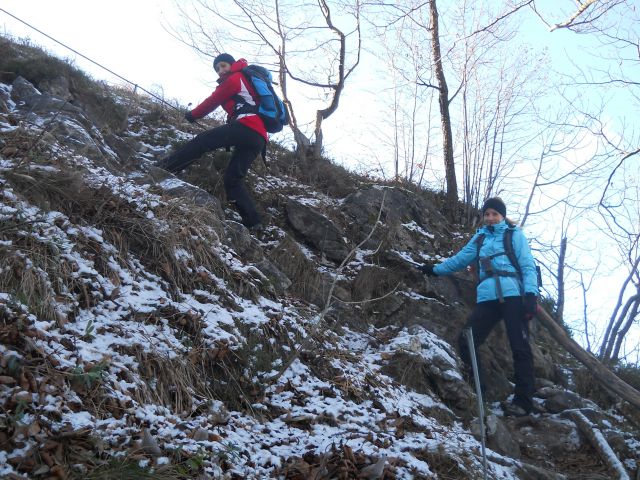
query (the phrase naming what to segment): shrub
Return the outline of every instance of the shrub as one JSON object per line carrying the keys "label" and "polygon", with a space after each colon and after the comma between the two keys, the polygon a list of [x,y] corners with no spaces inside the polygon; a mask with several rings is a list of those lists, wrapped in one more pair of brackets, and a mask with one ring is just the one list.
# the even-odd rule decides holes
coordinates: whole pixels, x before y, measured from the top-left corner
{"label": "shrub", "polygon": [[613,369],[616,375],[638,391],[640,391],[640,365],[628,364],[620,364]]}

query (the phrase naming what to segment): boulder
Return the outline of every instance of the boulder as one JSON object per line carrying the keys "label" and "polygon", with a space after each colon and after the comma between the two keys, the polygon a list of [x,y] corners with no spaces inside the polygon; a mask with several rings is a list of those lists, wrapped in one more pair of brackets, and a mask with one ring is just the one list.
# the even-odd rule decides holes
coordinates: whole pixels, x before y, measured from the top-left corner
{"label": "boulder", "polygon": [[406,329],[402,329],[397,336],[385,342],[385,352],[391,353],[382,371],[393,377],[399,382],[422,393],[436,392],[447,406],[456,409],[460,412],[467,412],[474,403],[474,396],[472,390],[460,373],[458,358],[451,346],[423,327],[415,325]]}
{"label": "boulder", "polygon": [[113,153],[103,146],[101,135],[81,109],[65,100],[47,93],[42,93],[24,78],[18,77],[13,81],[11,95],[16,104],[16,109],[30,122],[42,125],[46,130],[57,138],[60,143],[85,156],[112,157]]}
{"label": "boulder", "polygon": [[374,186],[368,189],[359,191],[348,196],[344,202],[343,213],[350,218],[353,232],[349,235],[355,237],[357,241],[362,241],[370,232],[379,213],[382,225],[377,227],[371,238],[363,247],[375,250],[383,242],[392,245],[394,249],[431,254],[435,253],[434,244],[435,232],[441,233],[443,228],[446,223],[444,218],[434,205],[416,199],[412,192],[401,188]]}
{"label": "boulder", "polygon": [[344,234],[334,223],[321,213],[312,207],[294,199],[289,199],[286,207],[287,217],[294,230],[298,233],[309,243],[328,259],[339,263],[343,261],[350,252],[350,248],[345,241]]}
{"label": "boulder", "polygon": [[12,83],[11,95],[11,99],[17,104],[26,103],[30,99],[37,96],[41,96],[41,92],[30,82],[24,78],[19,75]]}
{"label": "boulder", "polygon": [[255,263],[255,265],[270,281],[275,289],[276,293],[281,294],[287,290],[292,285],[292,281],[280,270],[272,262],[265,258],[260,261]]}
{"label": "boulder", "polygon": [[488,447],[497,452],[515,459],[519,459],[521,455],[520,446],[514,438],[511,432],[500,418],[494,414],[489,414],[486,419],[486,427],[487,443]]}
{"label": "boulder", "polygon": [[264,258],[263,250],[256,240],[252,237],[248,229],[240,223],[232,220],[226,220],[224,225],[225,229],[225,243],[229,245],[236,253],[245,260],[251,262],[261,262]]}

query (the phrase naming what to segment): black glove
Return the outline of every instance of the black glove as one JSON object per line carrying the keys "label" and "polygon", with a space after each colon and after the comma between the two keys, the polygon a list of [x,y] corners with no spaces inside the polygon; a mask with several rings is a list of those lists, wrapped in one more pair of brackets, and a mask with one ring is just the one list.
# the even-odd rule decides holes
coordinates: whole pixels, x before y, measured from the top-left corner
{"label": "black glove", "polygon": [[429,277],[436,277],[437,275],[434,271],[434,265],[430,264],[424,264],[417,268],[420,272]]}
{"label": "black glove", "polygon": [[532,319],[537,313],[537,298],[535,294],[531,293],[527,293],[524,297],[523,301],[524,305],[525,315],[525,319],[528,320]]}
{"label": "black glove", "polygon": [[184,116],[185,119],[190,123],[194,123],[196,120],[193,115],[191,111],[187,111]]}

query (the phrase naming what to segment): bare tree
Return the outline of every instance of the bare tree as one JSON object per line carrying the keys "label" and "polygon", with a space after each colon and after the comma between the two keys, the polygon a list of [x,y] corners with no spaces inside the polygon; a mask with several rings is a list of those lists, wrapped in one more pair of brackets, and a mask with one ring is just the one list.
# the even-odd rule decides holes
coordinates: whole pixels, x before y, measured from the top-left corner
{"label": "bare tree", "polygon": [[[322,123],[337,110],[348,78],[359,64],[362,44],[360,17],[362,8],[358,0],[348,1],[318,0],[314,3],[301,4],[284,0],[192,0],[191,7],[175,2],[183,17],[183,29],[174,32],[180,40],[205,56],[213,56],[222,51],[245,51],[256,49],[251,54],[252,58],[261,58],[278,69],[278,76],[284,102],[289,110],[294,137],[300,154],[306,155],[309,151],[318,158],[322,152],[323,142]],[[313,135],[305,134],[303,124],[294,108],[294,103],[287,82],[288,78],[307,90],[310,98],[314,98],[323,103],[323,107],[317,109],[313,119],[309,123],[313,125]]]}
{"label": "bare tree", "polygon": [[[600,350],[600,358],[611,363],[618,361],[624,339],[637,319],[640,306],[640,222],[640,187],[637,182],[640,177],[640,169],[637,159],[640,155],[640,148],[630,152],[625,151],[619,152],[620,158],[611,170],[599,201],[600,212],[608,228],[607,234],[617,243],[619,251],[629,272],[622,285],[612,314],[607,326]],[[612,143],[605,132],[601,132],[601,138],[607,139],[607,146],[612,147]],[[631,163],[630,158],[635,158],[635,162]]]}
{"label": "bare tree", "polygon": [[[486,190],[472,187],[473,154],[478,154],[478,158],[482,158],[482,149],[473,144],[475,140],[466,135],[472,131],[466,127],[480,124],[479,110],[472,112],[465,110],[467,100],[477,101],[479,106],[485,90],[469,87],[469,81],[479,81],[484,74],[483,86],[492,91],[488,78],[492,78],[502,89],[497,95],[498,101],[495,111],[500,120],[495,122],[495,131],[492,135],[495,146],[508,143],[506,129],[509,122],[503,119],[516,114],[518,94],[513,94],[511,89],[523,86],[524,72],[513,81],[502,82],[503,78],[496,75],[495,65],[503,60],[495,55],[492,47],[509,39],[504,28],[512,14],[529,4],[531,0],[518,2],[507,9],[497,13],[462,2],[458,9],[448,8],[446,19],[441,18],[436,0],[425,1],[403,0],[392,5],[384,4],[387,21],[379,20],[373,23],[387,31],[393,28],[412,34],[404,39],[411,56],[411,46],[416,45],[424,51],[428,45],[429,57],[423,55],[416,69],[420,74],[417,80],[418,85],[434,91],[438,100],[443,172],[445,179],[448,211],[454,215],[458,209],[458,160],[461,154],[456,152],[456,141],[462,146],[462,170],[465,187],[465,201],[469,201],[466,194],[473,189],[473,196],[480,197]],[[496,148],[492,153],[494,159],[499,159],[494,166],[500,163],[502,153],[509,154]],[[461,92],[469,95],[460,102],[456,100]],[[454,34],[447,31],[455,24]],[[471,114],[461,121],[465,113]],[[495,168],[495,178],[500,169]]]}
{"label": "bare tree", "polygon": [[[553,16],[541,13],[540,9],[536,7],[535,2],[531,4],[534,10],[551,31],[559,29],[567,29],[582,33],[586,33],[596,31],[600,28],[596,24],[607,18],[607,14],[619,6],[631,6],[631,2],[627,0],[586,0],[575,2],[567,2],[561,7],[561,11],[568,12],[563,20],[556,22],[547,19]],[[554,16],[559,13],[556,9]]]}
{"label": "bare tree", "polygon": [[[381,115],[385,128],[377,131],[378,141],[391,149],[393,175],[396,179],[422,185],[425,179],[425,175],[430,169],[432,114],[434,99],[434,90],[421,88],[419,84],[423,78],[429,74],[429,65],[425,65],[423,39],[423,32],[407,17],[401,17],[392,29],[387,26],[373,26],[381,48],[377,56],[386,68],[384,73],[390,77],[390,87],[384,88],[380,100],[386,111],[390,111],[390,115]],[[434,181],[428,183],[434,188]],[[371,153],[377,156],[377,151]]]}
{"label": "bare tree", "polygon": [[[537,15],[551,30],[566,29],[583,36],[581,38],[597,45],[581,61],[581,66],[574,65],[575,74],[565,82],[564,96],[565,104],[583,123],[575,122],[574,129],[588,131],[595,150],[591,157],[588,179],[598,189],[589,196],[584,196],[583,206],[587,209],[601,241],[606,240],[611,247],[606,250],[607,268],[611,270],[626,270],[627,274],[622,283],[598,350],[600,358],[607,363],[616,363],[625,353],[625,342],[628,335],[638,323],[638,311],[640,307],[640,278],[638,273],[640,228],[640,196],[638,184],[640,180],[640,137],[632,119],[625,119],[621,113],[625,109],[607,110],[607,104],[634,105],[633,117],[640,103],[640,81],[636,72],[640,62],[637,26],[640,16],[634,3],[626,0],[587,0],[576,5],[568,1],[546,12],[542,3],[532,5]],[[601,98],[601,106],[594,110],[594,98]],[[631,349],[637,342],[631,341]],[[575,171],[572,175],[585,172]]]}
{"label": "bare tree", "polygon": [[[530,152],[541,137],[538,115],[534,104],[546,95],[544,78],[541,73],[545,70],[545,58],[530,56],[525,48],[514,55],[508,54],[509,44],[493,37],[485,38],[475,37],[465,38],[462,73],[466,78],[461,92],[460,113],[461,122],[460,133],[464,202],[466,206],[466,218],[470,220],[483,199],[498,194],[502,183],[517,174],[518,168],[525,163],[532,163],[536,160]],[[497,38],[508,38],[514,33],[510,28],[503,28]]]}

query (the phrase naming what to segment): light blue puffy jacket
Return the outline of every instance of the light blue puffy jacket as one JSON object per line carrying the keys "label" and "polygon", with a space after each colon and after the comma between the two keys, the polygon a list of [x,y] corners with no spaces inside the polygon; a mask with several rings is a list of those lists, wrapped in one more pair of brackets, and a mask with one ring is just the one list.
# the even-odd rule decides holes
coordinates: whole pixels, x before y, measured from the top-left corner
{"label": "light blue puffy jacket", "polygon": [[[505,233],[509,227],[504,220],[498,224],[491,226],[486,225],[479,229],[473,237],[457,254],[434,267],[434,273],[438,275],[448,275],[465,268],[478,260],[478,254],[476,240],[481,233],[485,236],[480,252],[480,257],[488,257],[505,251],[503,241]],[[498,277],[501,285],[503,297],[520,296],[523,292],[538,295],[537,274],[534,260],[527,239],[520,228],[516,227],[513,233],[513,243],[514,251],[521,269],[523,280],[521,281],[517,276],[511,277],[502,276]],[[489,277],[480,266],[480,282],[477,288],[477,302],[489,301],[498,299],[495,279]],[[517,272],[506,255],[499,255],[491,260],[493,269],[511,272]]]}

